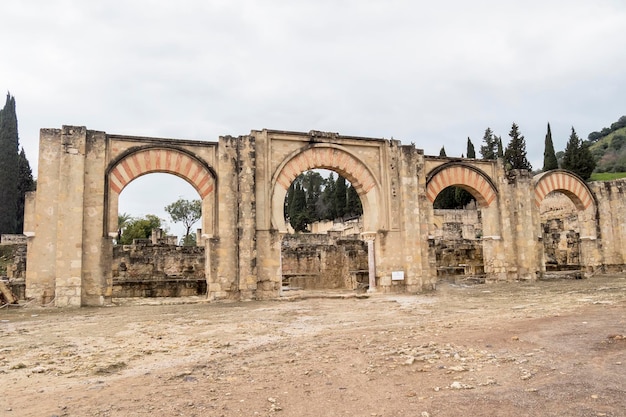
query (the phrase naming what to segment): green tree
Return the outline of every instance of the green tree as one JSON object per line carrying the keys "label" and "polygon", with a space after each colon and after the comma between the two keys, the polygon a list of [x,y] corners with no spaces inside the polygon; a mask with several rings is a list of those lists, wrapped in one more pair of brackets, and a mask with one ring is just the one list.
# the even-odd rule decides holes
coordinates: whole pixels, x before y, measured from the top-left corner
{"label": "green tree", "polygon": [[337,218],[341,218],[345,217],[346,212],[347,200],[347,185],[344,176],[338,175],[335,185],[335,190],[334,201],[336,213]]}
{"label": "green tree", "polygon": [[482,159],[496,159],[497,155],[497,140],[494,135],[492,130],[488,127],[485,131],[483,138],[483,145],[481,145],[480,152]]}
{"label": "green tree", "polygon": [[166,206],[164,209],[170,216],[171,220],[176,223],[182,223],[186,229],[183,239],[187,239],[190,234],[191,228],[202,216],[202,202],[198,199],[190,201],[180,198],[176,201]]}
{"label": "green tree", "polygon": [[122,232],[125,227],[129,222],[131,219],[132,221],[132,216],[128,213],[119,213],[118,216],[118,225],[117,242],[121,242]]}
{"label": "green tree", "polygon": [[475,148],[472,142],[468,136],[467,141],[467,158],[471,158],[472,159],[476,158]]}
{"label": "green tree", "polygon": [[443,145],[442,148],[441,148],[439,153],[439,157],[447,157],[446,153],[445,148]]}
{"label": "green tree", "polygon": [[346,214],[349,216],[359,216],[363,214],[363,210],[361,201],[355,188],[351,184],[347,191]]}
{"label": "green tree", "polygon": [[559,168],[556,155],[553,144],[553,140],[552,140],[550,124],[548,123],[547,127],[547,131],[545,139],[543,170],[544,172]]}
{"label": "green tree", "polygon": [[529,161],[527,160],[526,147],[524,136],[520,134],[518,126],[513,122],[509,135],[511,139],[504,152],[505,166],[508,170],[514,169],[519,170],[526,170],[530,171],[532,167]]}
{"label": "green tree", "polygon": [[180,245],[185,246],[195,246],[197,245],[197,241],[196,234],[191,233],[181,239],[180,240]]}
{"label": "green tree", "polygon": [[19,212],[20,200],[18,187],[19,177],[18,134],[15,99],[8,93],[4,107],[0,112],[0,234],[4,233],[8,234],[17,233],[19,224],[17,214]]}
{"label": "green tree", "polygon": [[318,209],[319,205],[318,202],[321,197],[324,179],[319,172],[313,171],[309,171],[301,175],[303,188],[306,198],[306,209],[308,217],[312,223],[319,220],[323,217],[322,216]]}
{"label": "green tree", "polygon": [[335,204],[335,196],[336,180],[333,173],[330,173],[328,178],[327,178],[324,190],[322,194],[322,201],[325,207],[323,219],[328,220],[332,220],[336,218],[337,214]]}
{"label": "green tree", "polygon": [[19,199],[16,216],[17,220],[17,233],[23,233],[24,219],[25,196],[27,192],[34,191],[36,184],[33,178],[31,167],[27,159],[23,148],[22,148],[18,157],[18,181],[17,186]]}
{"label": "green tree", "polygon": [[561,167],[564,169],[569,170],[577,174],[585,180],[589,179],[596,165],[587,143],[583,143],[576,133],[573,127],[564,152]]}
{"label": "green tree", "polygon": [[310,223],[310,219],[307,211],[306,194],[299,182],[294,185],[294,192],[291,204],[289,208],[289,222],[296,232],[302,232],[307,230],[307,227]]}
{"label": "green tree", "polygon": [[504,151],[501,137],[499,135],[497,138],[497,155],[496,153],[497,158],[504,158]]}
{"label": "green tree", "polygon": [[132,244],[134,239],[146,239],[150,237],[153,229],[162,228],[163,221],[158,217],[154,215],[147,215],[143,218],[134,218],[129,221],[123,231],[120,241],[121,244]]}
{"label": "green tree", "polygon": [[461,187],[454,187],[455,189],[455,204],[457,208],[463,208],[469,204],[470,202],[475,200],[472,194],[466,190]]}

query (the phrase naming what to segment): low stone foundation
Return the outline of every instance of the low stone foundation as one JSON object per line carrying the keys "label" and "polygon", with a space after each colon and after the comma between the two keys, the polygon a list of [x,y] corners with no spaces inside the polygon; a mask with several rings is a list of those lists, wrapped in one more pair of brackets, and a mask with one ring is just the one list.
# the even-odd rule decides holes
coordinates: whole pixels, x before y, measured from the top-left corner
{"label": "low stone foundation", "polygon": [[368,288],[368,260],[367,243],[357,238],[346,238],[329,234],[300,234],[288,235],[283,239],[282,254],[282,267],[283,287],[294,289],[332,289],[355,290]]}
{"label": "low stone foundation", "polygon": [[27,247],[25,235],[2,235],[0,246],[0,278],[20,301],[25,299],[25,286],[26,264]]}
{"label": "low stone foundation", "polygon": [[153,245],[148,242],[132,245],[119,245],[114,247],[112,264],[113,280],[112,297],[116,298],[133,297],[171,297],[204,295],[207,291],[207,285],[205,275],[205,256],[204,247],[165,245]]}
{"label": "low stone foundation", "polygon": [[434,220],[435,230],[431,231],[432,242],[431,250],[434,254],[436,261],[436,268],[438,279],[445,279],[449,277],[466,276],[484,276],[484,267],[483,252],[481,212],[474,207],[465,210],[455,209],[434,209]]}

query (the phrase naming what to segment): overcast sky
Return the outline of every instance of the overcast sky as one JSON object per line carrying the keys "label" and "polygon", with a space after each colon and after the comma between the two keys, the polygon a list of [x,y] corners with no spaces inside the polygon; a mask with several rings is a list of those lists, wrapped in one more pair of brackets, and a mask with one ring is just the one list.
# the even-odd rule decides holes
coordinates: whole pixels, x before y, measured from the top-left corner
{"label": "overcast sky", "polygon": [[[257,1],[233,0],[116,0],[100,1],[23,0],[3,3],[0,18],[0,88],[16,97],[20,139],[36,175],[39,129],[75,125],[110,133],[217,141],[220,135],[243,135],[262,128],[299,131],[320,130],[349,135],[398,139],[436,156],[443,144],[449,157],[464,154],[469,136],[478,150],[484,131],[488,126],[507,143],[511,124],[515,121],[526,139],[529,160],[535,169],[541,168],[546,127],[550,121],[556,151],[563,150],[573,125],[582,139],[626,115],[626,3],[622,0],[473,0],[410,1],[280,0]],[[159,191],[145,193],[133,182],[121,197],[121,211],[137,211],[134,204],[125,205],[131,194],[151,206],[150,194],[163,195],[164,180],[158,179]],[[179,186],[165,201],[165,205],[188,193]]]}

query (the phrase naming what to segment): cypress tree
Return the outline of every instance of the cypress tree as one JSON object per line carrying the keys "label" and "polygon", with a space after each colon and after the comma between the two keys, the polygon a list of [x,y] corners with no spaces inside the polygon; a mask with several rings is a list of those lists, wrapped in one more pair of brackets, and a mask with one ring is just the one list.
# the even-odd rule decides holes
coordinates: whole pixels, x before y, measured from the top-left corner
{"label": "cypress tree", "polygon": [[531,165],[526,156],[526,146],[524,136],[520,134],[518,126],[513,122],[509,135],[511,139],[504,153],[505,165],[507,170],[516,169],[529,171],[532,169]]}
{"label": "cypress tree", "polygon": [[333,173],[331,172],[328,177],[325,181],[325,186],[323,191],[321,200],[323,204],[324,208],[323,213],[323,219],[328,220],[332,220],[336,218],[335,203],[334,199],[335,197],[335,186],[336,184]]}
{"label": "cypress tree", "polygon": [[589,179],[596,165],[596,163],[586,143],[583,143],[576,133],[573,127],[563,155],[562,168],[569,170],[579,175],[585,180]]}
{"label": "cypress tree", "polygon": [[439,153],[439,157],[447,157],[445,149],[446,148],[442,146],[442,148],[441,148]]}
{"label": "cypress tree", "polygon": [[18,190],[18,177],[19,173],[18,158],[18,136],[17,121],[14,97],[7,93],[6,103],[4,107],[0,112],[0,234],[10,234],[18,232],[18,223],[17,218],[19,197]]}
{"label": "cypress tree", "polygon": [[467,139],[467,158],[472,158],[472,159],[476,158],[476,155],[474,146],[469,137]]}
{"label": "cypress tree", "polygon": [[305,231],[309,221],[306,210],[306,195],[300,184],[296,183],[294,187],[294,194],[293,199],[289,208],[289,219],[290,223],[296,232]]}
{"label": "cypress tree", "polygon": [[480,152],[482,159],[496,159],[497,153],[496,155],[497,149],[497,143],[494,135],[492,130],[488,127],[485,131],[483,138],[484,145],[481,145]]}
{"label": "cypress tree", "polygon": [[504,158],[504,153],[503,148],[502,141],[501,137],[498,137],[497,140],[497,158]]}
{"label": "cypress tree", "polygon": [[28,192],[35,190],[35,183],[30,165],[27,159],[23,148],[22,148],[19,155],[18,162],[18,170],[19,176],[17,185],[19,198],[18,201],[18,206],[16,215],[17,219],[17,233],[23,233],[24,217],[25,195]]}
{"label": "cypress tree", "polygon": [[355,188],[351,185],[349,185],[347,193],[346,214],[350,216],[359,216],[363,214],[362,204],[358,195]]}
{"label": "cypress tree", "polygon": [[341,217],[342,219],[346,215],[347,192],[347,187],[345,178],[340,175],[338,175],[335,186],[335,193],[334,198],[336,214],[337,218]]}
{"label": "cypress tree", "polygon": [[544,172],[559,168],[553,144],[553,140],[552,140],[550,124],[548,123],[547,127],[547,131],[545,139],[543,170]]}

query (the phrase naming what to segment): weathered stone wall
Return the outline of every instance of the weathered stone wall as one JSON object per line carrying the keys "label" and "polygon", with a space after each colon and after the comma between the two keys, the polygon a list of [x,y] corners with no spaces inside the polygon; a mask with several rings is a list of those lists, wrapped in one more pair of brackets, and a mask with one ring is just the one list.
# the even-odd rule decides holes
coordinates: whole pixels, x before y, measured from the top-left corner
{"label": "weathered stone wall", "polygon": [[433,248],[435,254],[438,276],[463,275],[482,275],[484,271],[481,212],[475,208],[463,210],[450,210],[438,209],[434,210],[434,229],[431,233]]}
{"label": "weathered stone wall", "polygon": [[27,261],[26,263],[27,248],[26,244],[20,243],[22,244],[2,244],[0,247],[0,255],[3,259],[3,261],[6,265],[5,275],[8,279],[13,280],[18,279],[25,280]]}
{"label": "weathered stone wall", "polygon": [[577,177],[560,170],[532,177],[526,172],[506,173],[501,161],[427,157],[413,145],[403,145],[397,140],[353,137],[324,132],[252,131],[248,136],[220,137],[218,143],[110,135],[81,127],[65,126],[61,129],[41,129],[38,189],[26,197],[25,230],[28,242],[27,296],[46,304],[53,299],[56,306],[104,305],[113,295],[112,255],[119,195],[125,185],[139,176],[153,172],[168,172],[186,179],[202,195],[203,221],[201,245],[205,247],[204,269],[209,299],[277,299],[281,288],[281,241],[286,230],[283,213],[284,198],[291,182],[300,173],[316,168],[332,169],[350,180],[359,194],[364,209],[362,238],[368,240],[368,270],[373,279],[370,286],[381,292],[418,292],[436,288],[437,259],[430,231],[434,218],[432,203],[440,189],[457,184],[471,191],[479,202],[482,219],[483,260],[487,280],[537,279],[545,269],[539,203],[552,191],[564,192],[577,204],[580,229],[580,263],[589,273],[600,267],[623,268],[626,256],[624,181],[590,185],[592,192]]}
{"label": "weathered stone wall", "polygon": [[162,297],[185,296],[206,294],[205,261],[205,248],[196,246],[155,245],[149,244],[135,244],[133,245],[118,245],[113,247],[113,256],[111,268],[113,279],[113,297]]}
{"label": "weathered stone wall", "polygon": [[3,279],[11,291],[16,295],[18,299],[25,299],[25,287],[26,263],[27,247],[26,243],[8,243],[22,240],[12,238],[4,239],[5,236],[17,236],[15,235],[3,235],[2,245],[0,243],[0,279]]}
{"label": "weathered stone wall", "polygon": [[540,209],[543,249],[544,247],[544,259],[546,271],[577,269],[581,267],[580,250],[580,235],[579,212],[575,206],[568,197],[560,193],[550,193],[541,204]]}
{"label": "weathered stone wall", "polygon": [[340,237],[332,234],[304,234],[288,235],[283,238],[282,245],[282,270],[283,284],[290,288],[313,289],[341,289],[354,290],[367,287],[368,278],[368,256],[366,243],[358,239],[348,239]]}
{"label": "weathered stone wall", "polygon": [[626,270],[626,179],[621,179],[617,180],[604,182],[594,182],[590,183],[590,187],[596,198],[598,208],[595,221],[593,225],[596,229],[598,242],[593,242],[595,247],[597,247],[601,257],[600,262],[607,271],[621,271]]}
{"label": "weathered stone wall", "polygon": [[25,235],[21,234],[4,234],[0,235],[0,245],[17,244],[22,244],[26,245],[27,243],[27,238]]}

